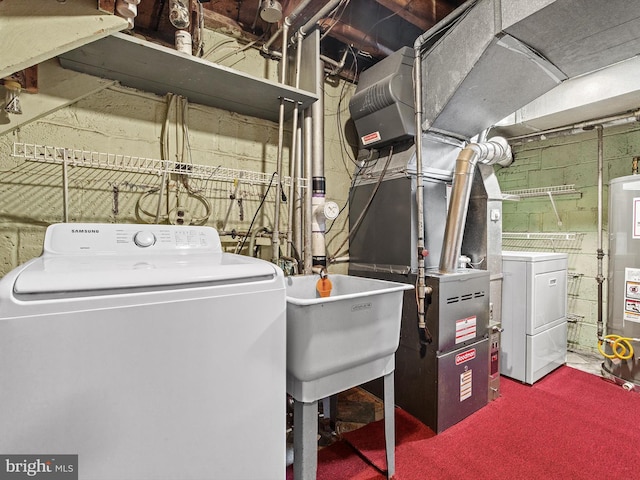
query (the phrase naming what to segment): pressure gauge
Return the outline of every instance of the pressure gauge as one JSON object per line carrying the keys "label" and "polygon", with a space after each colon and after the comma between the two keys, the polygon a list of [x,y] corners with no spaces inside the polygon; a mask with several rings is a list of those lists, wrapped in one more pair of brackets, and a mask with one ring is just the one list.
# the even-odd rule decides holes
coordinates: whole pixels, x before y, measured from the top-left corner
{"label": "pressure gauge", "polygon": [[323,212],[326,218],[331,220],[335,219],[339,215],[340,211],[339,205],[335,202],[331,201],[327,201],[326,203],[325,201]]}

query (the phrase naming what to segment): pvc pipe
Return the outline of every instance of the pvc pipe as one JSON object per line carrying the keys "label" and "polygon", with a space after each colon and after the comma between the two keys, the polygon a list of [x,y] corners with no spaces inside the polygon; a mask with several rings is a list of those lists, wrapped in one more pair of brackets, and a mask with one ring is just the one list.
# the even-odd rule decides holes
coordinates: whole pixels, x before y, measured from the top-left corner
{"label": "pvc pipe", "polygon": [[[323,209],[326,191],[326,180],[324,174],[324,91],[323,87],[324,77],[324,65],[320,60],[316,75],[316,90],[318,93],[318,100],[311,105],[312,121],[312,166],[311,170],[312,176],[312,183],[307,187],[312,189],[312,197],[313,209],[311,218],[312,222],[317,218],[316,212]],[[315,229],[312,224],[311,247],[313,265],[322,265],[326,266],[326,254],[325,237],[326,225],[324,221],[315,223]]]}

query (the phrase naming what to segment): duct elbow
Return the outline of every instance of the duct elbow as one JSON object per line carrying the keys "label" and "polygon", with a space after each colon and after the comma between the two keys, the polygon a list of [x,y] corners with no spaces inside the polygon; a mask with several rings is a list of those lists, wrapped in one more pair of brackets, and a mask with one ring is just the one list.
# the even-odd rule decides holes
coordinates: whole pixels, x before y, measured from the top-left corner
{"label": "duct elbow", "polygon": [[504,167],[509,166],[513,160],[513,156],[511,148],[506,139],[503,137],[496,136],[491,138],[485,142],[472,144],[467,147],[473,149],[478,155],[478,161],[483,164],[490,165],[498,164]]}
{"label": "duct elbow", "polygon": [[454,173],[454,179],[445,229],[443,247],[441,254],[439,270],[443,275],[457,271],[464,230],[475,169],[478,162],[489,165],[498,164],[506,166],[512,162],[512,153],[508,142],[503,137],[493,137],[487,141],[479,143],[472,143],[466,146],[459,154],[457,158]]}

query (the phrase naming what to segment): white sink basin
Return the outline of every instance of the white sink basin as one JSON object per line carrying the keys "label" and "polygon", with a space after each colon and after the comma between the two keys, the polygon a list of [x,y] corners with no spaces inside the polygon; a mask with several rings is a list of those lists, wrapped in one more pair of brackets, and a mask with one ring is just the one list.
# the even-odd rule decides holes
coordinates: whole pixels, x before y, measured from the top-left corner
{"label": "white sink basin", "polygon": [[406,284],[337,274],[328,276],[334,286],[329,297],[320,298],[316,291],[317,275],[287,277],[285,281],[287,301],[287,390],[297,401],[312,402],[390,373],[395,367],[394,354],[398,347],[402,307],[403,291],[414,287]]}

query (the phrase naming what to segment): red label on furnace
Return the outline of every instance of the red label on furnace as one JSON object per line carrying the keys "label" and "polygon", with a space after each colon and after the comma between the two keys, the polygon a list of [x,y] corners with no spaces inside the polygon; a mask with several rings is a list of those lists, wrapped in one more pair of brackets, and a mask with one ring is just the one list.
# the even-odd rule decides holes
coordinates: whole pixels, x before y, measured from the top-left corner
{"label": "red label on furnace", "polygon": [[476,349],[474,348],[469,350],[468,350],[457,355],[456,354],[455,361],[455,365],[459,365],[475,358],[476,358]]}

